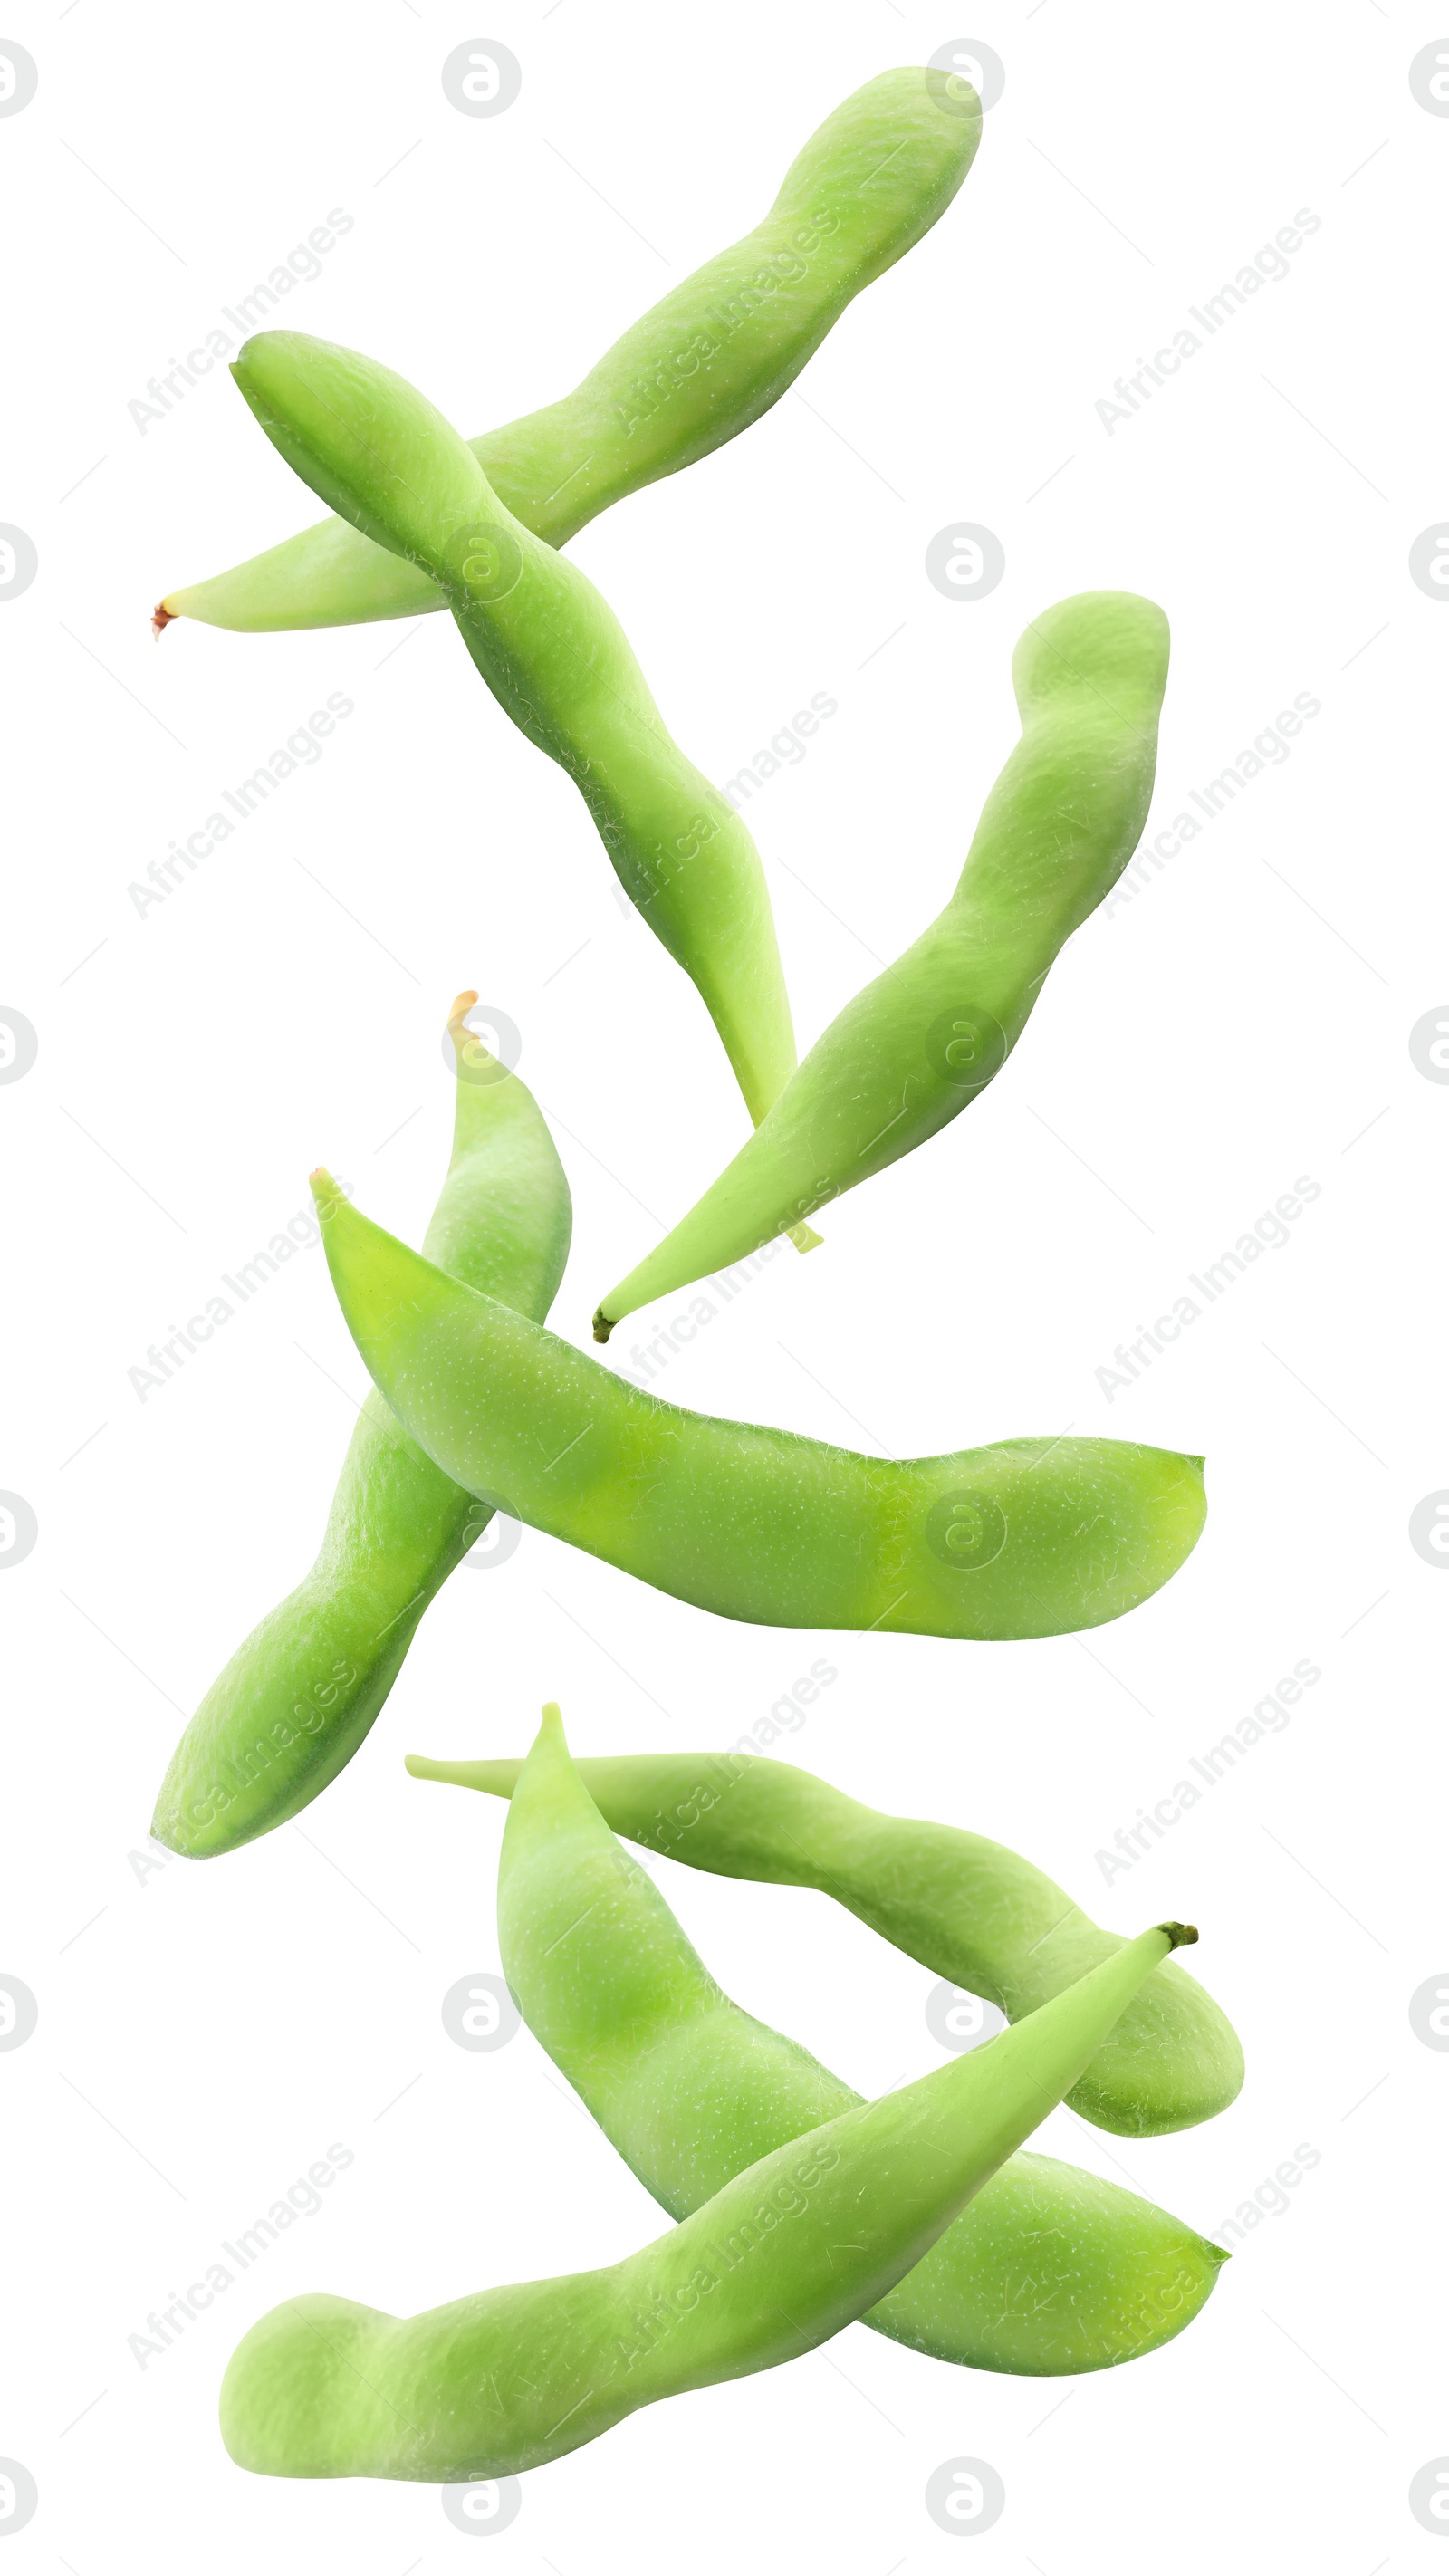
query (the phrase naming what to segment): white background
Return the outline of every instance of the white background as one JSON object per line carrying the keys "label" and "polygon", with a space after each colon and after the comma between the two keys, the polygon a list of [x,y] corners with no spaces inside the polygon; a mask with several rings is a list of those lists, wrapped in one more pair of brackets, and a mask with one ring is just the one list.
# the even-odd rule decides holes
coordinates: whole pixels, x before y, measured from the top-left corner
{"label": "white background", "polygon": [[[1414,104],[1407,65],[1441,23],[1409,6],[1002,7],[956,20],[914,5],[414,7],[108,10],[77,0],[6,20],[41,68],[35,101],[0,127],[12,372],[1,517],[32,536],[40,571],[2,618],[12,826],[2,991],[39,1032],[35,1069],[0,1092],[7,1233],[1,1484],[33,1505],[39,1543],[0,1580],[9,1666],[1,1964],[39,1997],[36,2035],[0,2061],[8,2220],[1,2446],[40,2486],[5,2570],[439,2569],[487,2555],[517,2570],[941,2569],[964,2551],[925,2514],[929,2473],[963,2452],[995,2464],[1008,2506],[970,2565],[1051,2576],[1300,2563],[1350,2576],[1437,2562],[1406,2489],[1449,2441],[1442,2391],[1442,2058],[1411,2034],[1408,1997],[1444,1966],[1437,1574],[1408,1545],[1410,1509],[1446,1483],[1435,1213],[1449,1096],[1413,1069],[1408,1030],[1445,997],[1441,738],[1449,612],[1409,580],[1409,545],[1449,509],[1439,357],[1446,121]],[[859,82],[967,34],[1006,63],[974,172],[939,228],[844,316],[793,395],[734,445],[589,526],[573,550],[621,614],[678,740],[722,781],[821,691],[840,711],[752,804],[803,1043],[945,903],[985,791],[1015,738],[1008,658],[1030,614],[1081,587],[1137,587],[1167,608],[1175,641],[1151,835],[1304,691],[1323,711],[1187,852],[1070,944],[1010,1067],[964,1122],[826,1214],[827,1249],[774,1262],[658,1381],[671,1399],[900,1455],[1073,1426],[1207,1452],[1207,1534],[1164,1593],[1092,1637],[1000,1646],[753,1630],[712,1620],[530,1532],[509,1564],[448,1587],[362,1754],[301,1822],[216,1863],[148,1866],[152,1796],[182,1722],[242,1634],[310,1561],[364,1380],[315,1253],[293,1264],[144,1404],[127,1371],[299,1208],[322,1158],[381,1222],[417,1240],[447,1159],[444,1006],[469,981],[515,1020],[575,1191],[575,1251],[553,1322],[583,1343],[593,1305],[741,1140],[740,1104],[694,991],[626,910],[577,796],[486,697],[448,621],[252,639],[182,623],[152,649],[150,604],[316,517],[220,368],[142,435],[127,405],[335,207],[355,221],[280,319],[382,356],[472,433],[560,395],[664,288],[757,221],[804,137]],[[443,1991],[497,1961],[492,1899],[501,1807],[406,1781],[402,1754],[520,1752],[555,1694],[579,1752],[719,1745],[755,1721],[822,1652],[840,1672],[786,1751],[868,1801],[997,1835],[1124,1932],[1174,1912],[1203,1926],[1193,1964],[1243,2032],[1250,2077],[1235,2108],[1192,2134],[1132,2145],[1057,2113],[1037,2143],[1134,2186],[1209,2232],[1305,2141],[1322,2162],[1241,2245],[1200,2321],[1157,2356],[1071,2385],[956,2373],[859,2329],[787,2369],[653,2410],[526,2481],[522,2514],[485,2546],[450,2526],[431,2487],[270,2483],[233,2469],[215,2430],[218,2379],[245,2326],[292,2290],[323,2287],[405,2313],[495,2281],[610,2261],[658,2231],[658,2213],[529,2039],[468,2056],[442,2030]],[[934,2063],[923,1971],[812,1896],[718,1882],[661,1863],[660,1881],[728,1991],[869,2093]],[[356,2159],[325,2200],[144,2371],[127,2338],[336,2140]],[[126,890],[334,691],[356,704],[323,755],[144,918]],[[1095,1855],[1303,1658],[1322,1670],[1290,1721],[1108,1890]],[[1304,1173],[1322,1196],[1178,1344],[1109,1405],[1095,1372]],[[1094,405],[1304,207],[1322,228],[1148,406],[1109,437]],[[459,116],[438,79],[449,49],[481,33],[519,56],[522,96],[496,120]],[[1008,571],[989,599],[948,602],[924,578],[927,542],[962,518],[999,533]]]}

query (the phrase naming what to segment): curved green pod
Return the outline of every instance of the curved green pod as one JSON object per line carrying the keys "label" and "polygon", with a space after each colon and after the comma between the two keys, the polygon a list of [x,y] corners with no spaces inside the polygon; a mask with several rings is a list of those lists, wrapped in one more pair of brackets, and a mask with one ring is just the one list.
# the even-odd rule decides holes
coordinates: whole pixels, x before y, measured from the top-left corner
{"label": "curved green pod", "polygon": [[[375,1389],[366,1400],[346,1455],[319,1555],[308,1575],[245,1639],[203,1699],[172,1756],[157,1802],[152,1833],[182,1856],[204,1859],[231,1850],[295,1816],[325,1788],[357,1751],[387,1697],[426,1607],[493,1516],[418,1449]],[[562,1279],[572,1222],[568,1186],[546,1125],[527,1087],[487,1052],[465,1025],[464,1014],[479,997],[460,994],[450,1019],[458,1066],[452,1157],[425,1239],[429,1254],[459,1280],[513,1302],[541,1322]]]}
{"label": "curved green pod", "polygon": [[[910,68],[882,72],[833,111],[793,162],[769,214],[755,230],[684,280],[626,332],[568,397],[469,442],[503,505],[535,535],[558,548],[613,502],[702,458],[737,435],[780,399],[852,299],[893,264],[943,215],[970,168],[980,138],[981,114],[958,81],[948,95],[938,77]],[[389,555],[345,519],[331,517],[220,576],[169,593],[157,613],[159,625],[181,615],[238,631],[273,631],[364,622],[428,612],[446,604],[423,566]]]}
{"label": "curved green pod", "polygon": [[[759,2158],[862,2100],[796,2043],[744,2013],[718,1987],[652,1880],[622,1849],[593,1796],[590,1775],[616,1766],[570,1762],[554,1712],[545,1711],[545,1734],[526,1768],[505,1828],[498,1878],[498,1930],[503,1971],[525,2021],[642,2183],[675,2219],[683,2218]],[[1142,2355],[1180,2332],[1210,2295],[1224,2252],[1134,2194],[1049,2158],[1021,2154],[1003,2165],[925,2257],[862,2322],[942,2361],[1002,2372],[1050,2376],[1103,2369]],[[1140,2025],[1176,1962],[1166,1962],[1138,1991],[1068,2100],[1074,2102],[1129,2023]],[[1059,1993],[1109,1951],[1106,1943],[1050,1987]]]}
{"label": "curved green pod", "polygon": [[612,2267],[483,2292],[405,2321],[331,2296],[295,2298],[257,2322],[231,2357],[220,2394],[221,2432],[233,2460],[254,2472],[295,2477],[373,2476],[445,2482],[515,2474],[574,2450],[650,2402],[769,2368],[814,2348],[883,2300],[1072,2086],[1134,1993],[1192,1929],[1172,1923],[1152,1929],[1013,2029],[882,2100],[850,2108],[752,2163],[664,2236]]}
{"label": "curved green pod", "polygon": [[304,480],[374,538],[425,567],[441,588],[472,657],[493,695],[526,737],[560,765],[579,788],[622,884],[654,933],[695,984],[716,1024],[753,1120],[761,1119],[795,1067],[795,1044],[767,887],[757,851],[743,819],[682,753],[668,732],[617,618],[585,575],[503,508],[471,451],[418,391],[376,361],[300,334],[273,331],[249,340],[232,370],[259,423]]}
{"label": "curved green pod", "polygon": [[850,1002],[811,1049],[755,1133],[680,1223],[602,1300],[593,1322],[597,1341],[642,1304],[731,1265],[934,1136],[980,1094],[1011,1053],[1062,944],[1110,891],[1137,846],[1150,806],[1169,647],[1168,621],[1152,601],[1110,590],[1069,597],[1035,619],[1017,644],[1012,670],[1023,733],[989,795],[951,902],[908,951]]}
{"label": "curved green pod", "polygon": [[324,1172],[312,1176],[327,1257],[343,1313],[371,1376],[416,1441],[457,1483],[666,1592],[728,1617],[769,1625],[888,1630],[987,1640],[1060,1634],[1095,1626],[1141,1603],[1176,1571],[1198,1538],[1206,1511],[1200,1459],[1107,1439],[1016,1440],[951,1455],[902,1461],[874,1459],[774,1429],[694,1414],[651,1397],[562,1340],[455,1281],[361,1216]]}
{"label": "curved green pod", "polygon": [[[796,1767],[736,1749],[725,1753],[659,1754],[578,1760],[573,1767],[611,1832],[703,1871],[751,1881],[813,1888],[836,1900],[897,1948],[955,1986],[995,2004],[1012,2021],[1019,2020],[1121,1946],[1120,1937],[1102,1930],[1045,1874],[1001,1844],[955,1827],[882,1814]],[[1175,2132],[1214,2117],[1238,2097],[1244,2074],[1242,2048],[1227,2017],[1196,1980],[1172,1960],[1133,2000],[1067,2102],[1082,2117],[1119,2135],[1143,2137]],[[510,1798],[524,1765],[518,1759],[441,1763],[409,1756],[411,1774]]]}

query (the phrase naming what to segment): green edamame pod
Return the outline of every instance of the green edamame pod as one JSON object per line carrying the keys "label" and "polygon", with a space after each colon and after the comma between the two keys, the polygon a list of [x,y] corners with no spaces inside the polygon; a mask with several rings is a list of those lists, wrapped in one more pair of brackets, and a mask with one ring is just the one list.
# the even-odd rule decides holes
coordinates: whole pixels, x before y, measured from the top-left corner
{"label": "green edamame pod", "polygon": [[[1003,1845],[954,1827],[881,1814],[805,1771],[735,1748],[727,1753],[665,1754],[578,1760],[573,1767],[612,1832],[698,1869],[751,1881],[810,1887],[832,1897],[908,1956],[1017,2021],[1121,1946],[1120,1937],[1100,1929],[1050,1878]],[[1138,1994],[1067,2101],[1082,2117],[1121,2136],[1156,2136],[1196,2125],[1226,2108],[1242,2089],[1242,2048],[1228,2019],[1202,1987],[1173,1960]],[[442,1763],[409,1756],[410,1773],[510,1798],[523,1766],[519,1760]]]}
{"label": "green edamame pod", "polygon": [[1139,1604],[1173,1574],[1196,1542],[1206,1511],[1199,1459],[1106,1439],[1017,1440],[943,1457],[877,1460],[777,1430],[690,1413],[646,1395],[552,1334],[450,1278],[361,1216],[324,1172],[312,1176],[327,1257],[344,1316],[372,1377],[414,1438],[457,1483],[661,1589],[722,1615],[769,1625],[899,1631],[987,1639],[1058,1634],[1095,1626]]}
{"label": "green edamame pod", "polygon": [[564,768],[582,794],[622,884],[654,933],[694,982],[720,1033],[753,1121],[762,1118],[795,1067],[794,1038],[763,869],[744,821],[673,743],[617,618],[584,574],[503,509],[470,449],[416,389],[372,360],[300,334],[273,331],[249,339],[232,371],[259,422],[303,480],[380,542],[424,565],[443,591],[472,657],[494,696],[527,738]]}
{"label": "green edamame pod", "polygon": [[1168,660],[1168,621],[1151,601],[1123,592],[1092,592],[1063,600],[1032,622],[1016,647],[1012,670],[1023,735],[988,797],[952,901],[911,948],[849,1003],[810,1050],[763,1123],[688,1214],[602,1302],[593,1321],[597,1341],[642,1304],[739,1260],[935,1135],[987,1086],[1017,1042],[1049,969],[1066,940],[1108,893],[1136,848],[1150,805]]}
{"label": "green edamame pod", "polygon": [[456,2481],[517,2473],[577,2449],[647,2403],[771,2367],[812,2349],[883,2300],[1076,2081],[1133,1994],[1192,1928],[1172,1923],[1151,1930],[1016,2027],[880,2101],[851,2108],[753,2163],[660,2240],[607,2269],[487,2291],[405,2321],[325,2295],[291,2300],[255,2324],[231,2358],[220,2393],[221,2434],[238,2465],[271,2475]]}
{"label": "green edamame pod", "polygon": [[[161,1789],[151,1831],[184,1857],[210,1857],[235,1848],[299,1814],[351,1760],[383,1705],[426,1607],[493,1516],[419,1450],[375,1389],[365,1402],[345,1459],[318,1559],[302,1583],[251,1632],[206,1694],[176,1749]],[[431,1255],[459,1279],[512,1301],[541,1321],[562,1278],[572,1222],[568,1186],[545,1123],[527,1087],[484,1049],[464,1021],[478,994],[467,991],[455,1000],[449,1022],[458,1066],[453,1147],[448,1173],[424,1241]]]}
{"label": "green edamame pod", "polygon": [[[780,399],[852,299],[900,258],[940,218],[970,169],[980,137],[981,117],[959,83],[947,94],[941,75],[900,68],[879,74],[834,111],[793,162],[770,213],[754,231],[689,277],[627,331],[569,397],[469,442],[506,509],[556,548],[615,501],[694,462],[737,435]],[[441,608],[445,603],[423,567],[386,554],[346,519],[331,518],[213,579],[169,593],[156,613],[159,626],[180,615],[241,631],[289,630],[399,617]]]}
{"label": "green edamame pod", "polygon": [[[540,1739],[509,1811],[498,1872],[498,1931],[503,1971],[525,2021],[640,2181],[679,2220],[759,2158],[862,2100],[794,2042],[745,2014],[718,1988],[651,1878],[624,1853],[594,1799],[589,1775],[615,1766],[570,1762],[555,1709],[546,1710]],[[1055,2375],[1106,2368],[1141,2355],[1181,2332],[1210,2294],[1224,2253],[1138,2196],[1046,2157],[1012,2157],[864,2323],[942,2361],[1016,2374]],[[1168,1961],[1135,1995],[1077,2092],[1175,1969]]]}

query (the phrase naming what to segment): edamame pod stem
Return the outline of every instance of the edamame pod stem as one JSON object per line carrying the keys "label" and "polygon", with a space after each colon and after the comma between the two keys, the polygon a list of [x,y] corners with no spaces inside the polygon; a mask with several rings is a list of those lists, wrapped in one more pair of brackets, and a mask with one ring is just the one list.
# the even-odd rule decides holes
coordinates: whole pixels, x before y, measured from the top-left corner
{"label": "edamame pod stem", "polygon": [[1151,1930],[1016,2027],[880,2101],[852,2108],[753,2163],[663,2238],[607,2269],[487,2291],[405,2321],[328,2296],[292,2300],[257,2323],[231,2358],[220,2395],[221,2433],[237,2464],[266,2474],[311,2477],[364,2475],[443,2482],[515,2474],[577,2449],[647,2403],[756,2372],[810,2351],[884,2298],[1077,2080],[1132,1995],[1173,1947],[1197,1935],[1172,1923]]}
{"label": "edamame pod stem", "polygon": [[[729,1752],[580,1759],[573,1767],[611,1832],[701,1870],[745,1880],[813,1888],[835,1899],[892,1944],[936,1974],[1018,2020],[1121,1946],[1120,1938],[1101,1929],[1045,1874],[1001,1844],[951,1826],[881,1814],[804,1771],[735,1746]],[[1080,2116],[1115,2134],[1152,2137],[1196,2125],[1228,2107],[1241,2089],[1245,2067],[1238,2036],[1211,1996],[1173,1960],[1135,1998],[1067,2101]],[[519,1760],[443,1763],[408,1756],[410,1774],[511,1797],[523,1766]]]}
{"label": "edamame pod stem", "polygon": [[[204,1697],[176,1749],[160,1791],[152,1831],[168,1848],[197,1859],[232,1850],[300,1813],[352,1758],[383,1705],[426,1607],[493,1516],[418,1449],[375,1389],[366,1400],[346,1455],[319,1556],[308,1575],[248,1636]],[[424,1240],[429,1253],[454,1276],[516,1303],[541,1321],[562,1277],[572,1223],[568,1186],[545,1123],[527,1087],[489,1054],[466,1026],[464,1015],[479,996],[460,994],[448,1022],[458,1060],[454,1136],[448,1175]]]}
{"label": "edamame pod stem", "polygon": [[[628,330],[570,396],[469,443],[504,506],[546,543],[558,548],[615,501],[688,465],[732,439],[780,399],[855,295],[897,261],[943,214],[970,169],[980,136],[980,106],[962,84],[916,68],[883,71],[834,110],[793,162],[767,218],[750,234],[690,276]],[[241,631],[287,630],[400,617],[441,608],[445,603],[423,567],[388,555],[347,520],[333,517],[215,578],[169,593],[157,613],[158,628],[180,615]]]}
{"label": "edamame pod stem", "polygon": [[1064,600],[1035,619],[1017,645],[1012,669],[1023,734],[988,798],[952,900],[911,949],[853,999],[810,1050],[763,1123],[689,1213],[602,1302],[594,1318],[595,1339],[606,1342],[614,1324],[646,1302],[735,1263],[826,1203],[927,1141],[979,1095],[1012,1051],[1062,944],[1109,892],[1137,846],[1150,803],[1168,658],[1168,622],[1154,603],[1124,592],[1092,592]]}
{"label": "edamame pod stem", "polygon": [[263,429],[306,482],[379,541],[424,566],[443,591],[472,657],[493,695],[526,737],[564,768],[582,794],[622,884],[659,940],[694,982],[720,1033],[753,1121],[761,1119],[795,1067],[794,1038],[763,869],[744,821],[673,743],[617,618],[584,574],[503,509],[471,451],[418,391],[375,361],[300,334],[269,331],[247,342],[232,372]]}
{"label": "edamame pod stem", "polygon": [[[680,2220],[759,2158],[862,2100],[795,2043],[743,2013],[716,1985],[650,1876],[625,1854],[592,1796],[589,1774],[612,1766],[570,1762],[556,1710],[550,1710],[510,1807],[498,1870],[498,1930],[503,1971],[525,2021],[639,2179]],[[1224,2253],[1135,2195],[1047,2158],[1021,2154],[1003,2165],[919,2263],[862,2322],[931,2356],[956,2364],[1038,2376],[1111,2367],[1155,2348],[1189,2323],[1212,2289]],[[1167,1961],[1135,1994],[1082,2083],[1174,1968]]]}
{"label": "edamame pod stem", "polygon": [[635,1388],[571,1345],[449,1277],[361,1216],[325,1172],[312,1176],[327,1257],[344,1316],[372,1377],[415,1440],[457,1482],[508,1512],[674,1595],[724,1616],[770,1625],[885,1630],[987,1639],[1070,1633],[1121,1615],[1167,1581],[1197,1541],[1206,1510],[1199,1459],[1106,1439],[1017,1440],[942,1457],[878,1460],[777,1430],[686,1412]]}

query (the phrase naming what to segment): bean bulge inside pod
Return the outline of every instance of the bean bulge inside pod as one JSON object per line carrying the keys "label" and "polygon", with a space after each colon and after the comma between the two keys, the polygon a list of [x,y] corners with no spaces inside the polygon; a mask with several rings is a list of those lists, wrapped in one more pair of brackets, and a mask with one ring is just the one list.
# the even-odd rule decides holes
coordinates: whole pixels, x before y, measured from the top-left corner
{"label": "bean bulge inside pod", "polygon": [[344,1316],[373,1379],[419,1446],[467,1491],[663,1590],[721,1615],[765,1625],[894,1631],[986,1640],[1056,1635],[1093,1627],[1139,1605],[1175,1573],[1198,1540],[1206,1510],[1201,1458],[1109,1439],[1027,1438],[915,1460],[875,1459],[781,1430],[696,1414],[651,1397],[548,1331],[451,1278],[363,1217],[325,1172],[312,1176],[328,1263]]}

